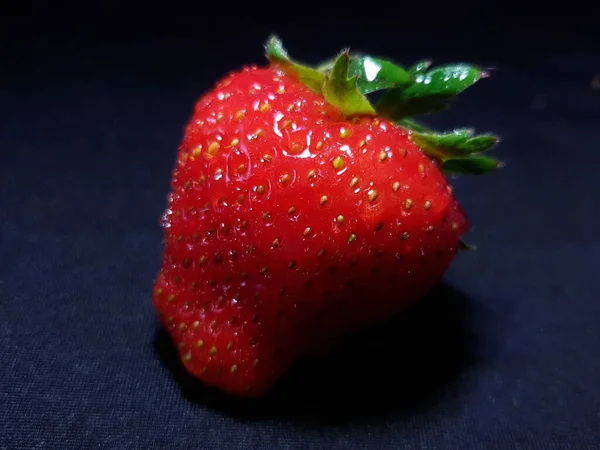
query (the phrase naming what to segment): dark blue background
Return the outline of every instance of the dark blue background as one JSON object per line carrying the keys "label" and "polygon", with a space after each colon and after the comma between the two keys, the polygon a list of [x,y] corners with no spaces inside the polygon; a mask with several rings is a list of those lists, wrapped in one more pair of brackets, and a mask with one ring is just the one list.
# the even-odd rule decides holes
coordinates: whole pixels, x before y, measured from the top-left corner
{"label": "dark blue background", "polygon": [[[0,39],[0,449],[111,449],[585,449],[600,448],[600,254],[597,174],[600,166],[600,90],[592,90],[591,79],[600,72],[600,38],[592,32],[595,12],[587,8],[578,19],[567,11],[532,11],[462,4],[380,5],[384,12],[306,3],[292,15],[282,12],[295,4],[246,4],[235,16],[224,2],[224,12],[176,3],[161,6],[139,3],[100,8],[86,2],[64,6],[11,2],[3,4]],[[399,318],[354,336],[327,362],[299,364],[266,399],[251,402],[229,399],[204,388],[184,374],[168,338],[158,328],[149,293],[160,263],[162,230],[158,227],[177,147],[195,101],[221,75],[246,63],[263,63],[262,45],[270,32],[276,31],[296,58],[316,63],[346,46],[410,63],[431,56],[437,63],[466,60],[495,68],[492,78],[465,93],[452,109],[429,122],[442,128],[467,125],[498,132],[504,140],[495,152],[507,167],[484,178],[457,178],[454,186],[473,223],[470,237],[480,251],[460,254],[442,285],[431,296]]]}

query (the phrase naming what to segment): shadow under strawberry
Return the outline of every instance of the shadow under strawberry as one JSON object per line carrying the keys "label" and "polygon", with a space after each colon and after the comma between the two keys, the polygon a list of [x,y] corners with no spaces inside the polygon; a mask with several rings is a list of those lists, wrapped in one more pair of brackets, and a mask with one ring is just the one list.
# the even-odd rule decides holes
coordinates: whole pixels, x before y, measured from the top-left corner
{"label": "shadow under strawberry", "polygon": [[242,420],[259,420],[264,419],[291,420],[306,424],[320,425],[372,419],[378,416],[414,413],[437,401],[462,371],[476,362],[477,337],[471,327],[472,306],[468,298],[447,284],[441,284],[427,297],[400,315],[386,322],[350,335],[335,352],[326,358],[304,360],[291,369],[271,392],[259,399],[239,399],[227,396],[214,389],[208,388],[185,371],[167,332],[159,328],[154,341],[155,351],[180,386],[182,393],[188,400],[219,410]]}

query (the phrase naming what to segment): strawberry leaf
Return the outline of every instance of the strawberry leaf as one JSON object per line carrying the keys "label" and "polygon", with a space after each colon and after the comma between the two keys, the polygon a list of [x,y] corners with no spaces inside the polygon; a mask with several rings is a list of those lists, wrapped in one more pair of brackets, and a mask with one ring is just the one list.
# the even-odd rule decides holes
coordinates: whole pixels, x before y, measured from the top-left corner
{"label": "strawberry leaf", "polygon": [[470,251],[475,251],[477,250],[477,246],[473,244],[471,244],[467,242],[462,239],[459,239],[459,247],[461,250]]}
{"label": "strawberry leaf", "polygon": [[437,133],[417,121],[405,118],[395,122],[396,124],[411,131],[411,140],[417,144],[428,156],[441,160],[443,170],[450,174],[483,174],[501,166],[495,159],[483,156],[473,156],[491,148],[499,141],[498,137],[490,134],[473,136],[473,129],[458,129],[448,133]]}
{"label": "strawberry leaf", "polygon": [[414,132],[423,133],[433,133],[433,131],[423,124],[413,119],[405,118],[395,121],[396,124],[401,127],[409,130]]}
{"label": "strawberry leaf", "polygon": [[349,71],[351,76],[357,76],[357,84],[360,92],[364,95],[377,91],[412,84],[411,75],[402,67],[387,61],[377,58],[367,57],[352,58]]}
{"label": "strawberry leaf", "polygon": [[375,110],[366,97],[361,92],[358,87],[357,80],[357,76],[351,76],[349,71],[350,67],[350,58],[348,52],[344,51],[339,55],[330,71],[326,76],[322,86],[322,92],[327,102],[337,107],[347,116],[366,114],[376,114]]}
{"label": "strawberry leaf", "polygon": [[291,72],[297,75],[300,81],[312,90],[318,93],[321,93],[321,89],[325,76],[325,74],[320,71],[293,61],[289,57],[280,40],[275,36],[271,36],[266,45],[267,56],[269,60],[278,64],[287,72]]}
{"label": "strawberry leaf", "polygon": [[449,96],[455,96],[487,75],[487,73],[476,67],[465,64],[456,64],[435,68],[427,72],[417,72],[414,82],[408,88],[403,91],[403,98],[409,98],[438,95]]}
{"label": "strawberry leaf", "polygon": [[423,73],[431,66],[432,62],[429,60],[424,60],[419,62],[414,65],[409,69],[409,73],[413,76]]}
{"label": "strawberry leaf", "polygon": [[446,109],[453,98],[461,92],[474,84],[482,78],[486,77],[487,73],[476,67],[465,64],[457,64],[439,67],[426,71],[429,63],[425,61],[415,65],[408,71],[414,76],[413,81],[409,86],[390,89],[384,93],[377,107],[378,111],[390,118],[399,119],[416,115],[428,114]]}
{"label": "strawberry leaf", "polygon": [[403,97],[401,88],[397,88],[386,91],[383,95],[377,107],[377,111],[382,115],[393,120],[399,120],[409,117],[436,113],[448,109],[450,101],[454,98],[451,96],[432,96],[409,98]]}
{"label": "strawberry leaf", "polygon": [[497,160],[493,158],[485,156],[469,156],[465,157],[460,157],[447,159],[442,164],[443,171],[449,174],[457,175],[462,174],[481,175],[491,171],[501,166]]}
{"label": "strawberry leaf", "polygon": [[435,156],[443,160],[449,159],[455,156],[464,156],[485,151],[493,147],[499,141],[496,136],[488,134],[473,136],[473,131],[469,129],[457,129],[450,133],[443,134],[431,132],[422,132],[417,131],[412,134],[411,139],[418,145],[428,154]]}
{"label": "strawberry leaf", "polygon": [[333,58],[326,61],[316,66],[316,70],[320,72],[327,73],[329,73],[333,67],[334,64],[337,58]]}

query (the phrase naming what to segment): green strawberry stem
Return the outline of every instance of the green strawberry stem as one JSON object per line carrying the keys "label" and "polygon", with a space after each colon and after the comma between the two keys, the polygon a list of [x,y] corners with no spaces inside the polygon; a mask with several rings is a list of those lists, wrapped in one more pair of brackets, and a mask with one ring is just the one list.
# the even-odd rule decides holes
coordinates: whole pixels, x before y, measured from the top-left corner
{"label": "green strawberry stem", "polygon": [[[452,100],[460,93],[488,75],[486,71],[468,64],[453,64],[431,68],[431,61],[420,61],[408,69],[387,60],[363,55],[351,55],[348,50],[342,51],[337,57],[314,68],[293,61],[277,37],[271,36],[266,45],[266,53],[271,62],[278,65],[285,71],[298,77],[299,81],[324,97],[326,101],[340,109],[346,117],[377,115],[411,131],[411,138],[425,153],[441,162],[444,172],[455,175],[460,174],[482,175],[501,166],[496,159],[480,154],[495,146],[499,139],[492,134],[476,135],[469,129],[457,129],[450,132],[440,133],[415,120],[413,116],[431,114],[448,108]],[[381,92],[380,100],[374,106],[367,96],[375,92]]]}

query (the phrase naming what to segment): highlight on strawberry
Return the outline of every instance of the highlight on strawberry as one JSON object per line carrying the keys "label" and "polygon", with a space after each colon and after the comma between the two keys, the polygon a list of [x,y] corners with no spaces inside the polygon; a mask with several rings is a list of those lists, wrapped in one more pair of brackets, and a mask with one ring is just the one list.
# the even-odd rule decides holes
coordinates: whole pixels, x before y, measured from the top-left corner
{"label": "highlight on strawberry", "polygon": [[[496,145],[498,137],[462,128],[440,133],[414,118],[446,109],[458,94],[488,75],[484,70],[466,63],[436,67],[426,60],[407,68],[381,58],[342,52],[333,60],[312,68],[290,58],[277,37],[271,37],[265,47],[269,63],[263,67],[247,66],[224,77],[197,102],[179,149],[166,208],[161,220],[165,238],[164,260],[154,284],[153,302],[161,320],[176,345],[185,370],[205,383],[234,396],[255,397],[265,394],[297,359],[334,346],[348,333],[398,313],[427,294],[441,279],[462,243],[461,236],[468,231],[469,223],[446,178],[448,174],[484,174],[500,166],[497,160],[482,153]],[[378,92],[378,102],[370,100]]]}

